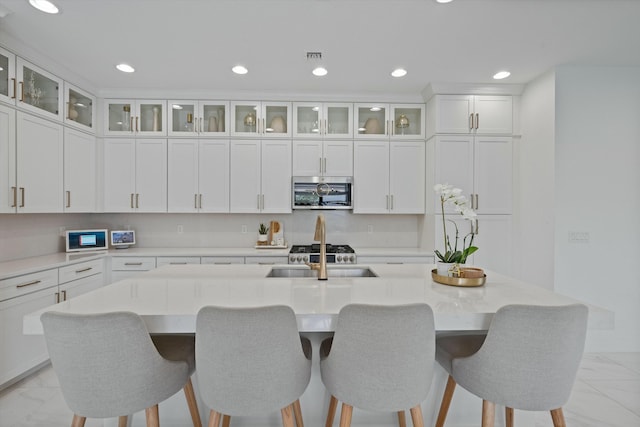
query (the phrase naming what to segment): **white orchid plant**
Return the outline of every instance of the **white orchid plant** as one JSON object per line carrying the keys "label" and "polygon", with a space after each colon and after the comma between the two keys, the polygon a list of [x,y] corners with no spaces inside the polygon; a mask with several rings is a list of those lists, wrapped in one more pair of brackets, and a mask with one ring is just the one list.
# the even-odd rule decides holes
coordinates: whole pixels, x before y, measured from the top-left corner
{"label": "white orchid plant", "polygon": [[[473,241],[476,234],[472,231],[462,238],[462,247],[458,250],[459,234],[458,227],[454,221],[445,219],[445,204],[453,205],[455,211],[463,216],[467,220],[475,220],[477,215],[469,205],[466,197],[462,194],[462,190],[454,187],[448,184],[436,184],[433,189],[440,197],[443,230],[444,234],[444,247],[445,253],[443,254],[438,250],[434,251],[439,260],[446,263],[455,263],[462,264],[466,262],[468,256],[477,251],[479,247],[473,246]],[[454,226],[455,230],[455,240],[453,246],[447,232],[447,222],[451,222]]]}

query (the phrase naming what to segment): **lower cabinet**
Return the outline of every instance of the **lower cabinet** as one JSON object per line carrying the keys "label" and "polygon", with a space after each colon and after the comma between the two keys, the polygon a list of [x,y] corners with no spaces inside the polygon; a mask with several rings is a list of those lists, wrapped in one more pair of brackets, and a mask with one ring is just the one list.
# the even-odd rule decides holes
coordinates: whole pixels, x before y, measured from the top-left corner
{"label": "lower cabinet", "polygon": [[164,265],[176,265],[197,264],[201,264],[200,257],[183,257],[177,256],[179,257],[156,257],[156,267],[160,267]]}
{"label": "lower cabinet", "polygon": [[115,256],[111,258],[111,273],[110,282],[118,281],[132,276],[140,272],[147,271],[156,268],[156,257],[119,257]]}
{"label": "lower cabinet", "polygon": [[374,255],[370,256],[358,256],[357,260],[358,264],[434,264],[434,256],[432,255],[397,256],[393,255]]}
{"label": "lower cabinet", "polygon": [[201,257],[201,264],[215,264],[219,265],[238,264],[245,264],[245,256],[210,256],[208,257]]}
{"label": "lower cabinet", "polygon": [[244,258],[246,264],[259,264],[263,265],[284,264],[288,264],[288,256],[248,256]]}

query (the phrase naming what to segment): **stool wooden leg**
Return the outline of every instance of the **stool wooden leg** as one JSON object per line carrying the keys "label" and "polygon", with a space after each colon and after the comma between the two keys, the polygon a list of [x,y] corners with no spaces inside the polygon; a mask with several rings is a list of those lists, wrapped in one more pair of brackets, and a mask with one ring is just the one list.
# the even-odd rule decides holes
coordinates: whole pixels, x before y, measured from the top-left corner
{"label": "stool wooden leg", "polygon": [[483,399],[482,410],[482,422],[481,427],[494,427],[495,419],[495,403]]}
{"label": "stool wooden leg", "polygon": [[443,396],[441,404],[436,423],[436,427],[443,427],[445,422],[446,418],[452,399],[455,389],[456,385],[455,381],[451,375],[449,375]]}
{"label": "stool wooden leg", "polygon": [[84,427],[86,421],[86,417],[84,417],[74,414],[72,421],[71,427]]}
{"label": "stool wooden leg", "polygon": [[552,410],[550,411],[554,427],[566,427],[566,424],[563,413],[562,408],[557,408],[559,409]]}
{"label": "stool wooden leg", "polygon": [[340,421],[340,427],[350,427],[351,423],[352,413],[353,407],[350,405],[343,403],[342,405]]}
{"label": "stool wooden leg", "polygon": [[210,410],[210,413],[208,427],[218,427],[220,422],[221,414],[218,412],[214,410]]}
{"label": "stool wooden leg", "polygon": [[303,419],[301,409],[300,402],[298,398],[293,404],[293,410],[296,423],[296,427],[304,427]]}
{"label": "stool wooden leg", "polygon": [[513,427],[514,423],[514,409],[509,407],[505,407],[505,423],[506,427]]}
{"label": "stool wooden leg", "polygon": [[293,416],[292,405],[289,405],[281,409],[282,421],[283,427],[294,427],[294,420]]}
{"label": "stool wooden leg", "polygon": [[198,408],[194,390],[191,379],[189,378],[183,389],[186,399],[191,416],[194,427],[202,427],[202,424]]}
{"label": "stool wooden leg", "polygon": [[222,420],[222,427],[229,427],[230,425],[230,420],[231,416],[227,415],[223,415]]}
{"label": "stool wooden leg", "polygon": [[335,416],[336,411],[338,402],[336,398],[332,395],[331,394],[326,422],[324,427],[332,427]]}
{"label": "stool wooden leg", "polygon": [[404,410],[397,412],[398,419],[398,423],[399,427],[406,427],[406,423],[405,412]]}
{"label": "stool wooden leg", "polygon": [[413,427],[424,427],[424,421],[422,412],[420,404],[410,409],[413,425]]}
{"label": "stool wooden leg", "polygon": [[159,427],[159,409],[157,404],[155,405],[145,409],[145,411],[147,427]]}
{"label": "stool wooden leg", "polygon": [[128,427],[128,416],[120,416],[118,422],[118,427]]}

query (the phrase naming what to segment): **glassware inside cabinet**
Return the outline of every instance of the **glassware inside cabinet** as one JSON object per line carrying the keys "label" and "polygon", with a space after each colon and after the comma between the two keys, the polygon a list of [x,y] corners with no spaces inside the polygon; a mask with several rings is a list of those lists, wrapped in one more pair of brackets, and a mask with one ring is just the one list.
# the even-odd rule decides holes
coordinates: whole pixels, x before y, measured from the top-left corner
{"label": "glassware inside cabinet", "polygon": [[23,76],[24,80],[21,85],[21,100],[25,103],[53,114],[58,115],[59,91],[59,86],[58,82],[24,65]]}
{"label": "glassware inside cabinet", "polygon": [[202,107],[202,122],[200,125],[200,132],[204,132],[225,133],[225,122],[226,106],[224,105],[207,104]]}
{"label": "glassware inside cabinet", "polygon": [[0,54],[0,95],[4,95],[5,97],[9,97],[9,58],[1,53]]}
{"label": "glassware inside cabinet", "polygon": [[358,107],[358,126],[357,130],[359,135],[386,135],[386,108],[378,106],[368,106],[364,107]]}
{"label": "glassware inside cabinet", "polygon": [[421,135],[423,131],[422,126],[422,110],[420,107],[412,108],[408,107],[406,108],[395,108],[393,120],[394,120],[394,124],[393,135]]}
{"label": "glassware inside cabinet", "polygon": [[93,127],[93,99],[73,89],[69,89],[67,108],[67,119],[71,120],[91,128]]}
{"label": "glassware inside cabinet", "polygon": [[349,134],[350,120],[349,118],[350,114],[350,107],[346,106],[328,106],[327,109],[326,126],[325,133],[331,135],[345,135]]}
{"label": "glassware inside cabinet", "polygon": [[255,105],[239,105],[235,105],[235,112],[234,131],[238,133],[258,133],[257,118],[257,109]]}
{"label": "glassware inside cabinet", "polygon": [[287,121],[288,113],[288,106],[277,106],[267,105],[265,109],[265,115],[264,130],[266,133],[277,134],[286,134],[288,125]]}
{"label": "glassware inside cabinet", "polygon": [[108,131],[117,132],[123,131],[128,132],[134,130],[134,124],[132,118],[132,105],[129,103],[109,103],[108,108]]}
{"label": "glassware inside cabinet", "polygon": [[163,130],[162,112],[163,105],[159,103],[158,104],[152,103],[139,104],[139,119],[138,132],[162,132]]}
{"label": "glassware inside cabinet", "polygon": [[321,108],[319,104],[315,106],[296,106],[296,122],[297,134],[302,135],[318,135],[320,132],[320,114]]}
{"label": "glassware inside cabinet", "polygon": [[186,104],[173,103],[170,105],[172,118],[171,122],[172,124],[172,132],[194,132],[194,125],[195,127],[194,119],[195,109],[193,104]]}

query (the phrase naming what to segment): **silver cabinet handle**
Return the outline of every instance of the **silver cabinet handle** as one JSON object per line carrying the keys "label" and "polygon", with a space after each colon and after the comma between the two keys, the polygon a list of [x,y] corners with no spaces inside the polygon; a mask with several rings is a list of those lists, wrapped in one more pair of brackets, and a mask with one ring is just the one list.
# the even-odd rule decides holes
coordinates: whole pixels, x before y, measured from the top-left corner
{"label": "silver cabinet handle", "polygon": [[67,200],[66,207],[69,208],[71,207],[71,200],[70,191],[66,191]]}
{"label": "silver cabinet handle", "polygon": [[386,208],[388,211],[389,207],[389,195],[386,195]]}
{"label": "silver cabinet handle", "polygon": [[139,208],[139,193],[136,193],[136,199],[135,197],[136,201],[135,204],[136,206],[134,207]]}
{"label": "silver cabinet handle", "polygon": [[479,126],[479,113],[476,113],[475,116],[476,117],[475,124],[475,129],[478,130]]}
{"label": "silver cabinet handle", "polygon": [[20,102],[24,102],[24,82],[19,82],[19,83],[21,90],[21,95],[19,100]]}
{"label": "silver cabinet handle", "polygon": [[394,197],[392,194],[390,197],[391,204],[390,202],[390,209],[393,210],[394,208]]}
{"label": "silver cabinet handle", "polygon": [[41,280],[35,280],[33,281],[16,285],[16,288],[22,288],[34,285],[41,283]]}
{"label": "silver cabinet handle", "polygon": [[134,206],[134,193],[131,193],[130,196],[130,206],[133,210]]}
{"label": "silver cabinet handle", "polygon": [[128,266],[140,266],[144,263],[140,262],[127,262],[123,265]]}
{"label": "silver cabinet handle", "polygon": [[92,270],[92,267],[87,267],[89,268],[80,269],[75,271],[76,275],[77,274],[85,272]]}
{"label": "silver cabinet handle", "polygon": [[323,171],[323,159],[321,156],[319,159],[319,172],[322,173]]}
{"label": "silver cabinet handle", "polygon": [[199,194],[199,208],[202,209],[202,194]]}
{"label": "silver cabinet handle", "polygon": [[11,96],[11,99],[16,99],[17,93],[17,82],[16,78],[11,78],[11,79],[13,83],[13,96]]}
{"label": "silver cabinet handle", "polygon": [[21,198],[21,202],[19,206],[20,207],[25,207],[25,189],[24,187],[20,187]]}
{"label": "silver cabinet handle", "polygon": [[196,194],[194,194],[194,208],[197,209],[198,207],[198,195]]}
{"label": "silver cabinet handle", "polygon": [[17,187],[13,186],[15,187],[11,187],[12,192],[13,196],[13,201],[11,206],[9,207],[17,207]]}
{"label": "silver cabinet handle", "polygon": [[62,290],[64,291],[61,291],[61,299],[62,301],[66,301],[67,299],[66,290]]}
{"label": "silver cabinet handle", "polygon": [[60,302],[60,294],[59,292],[55,292],[54,297],[55,297],[54,300],[56,304]]}

